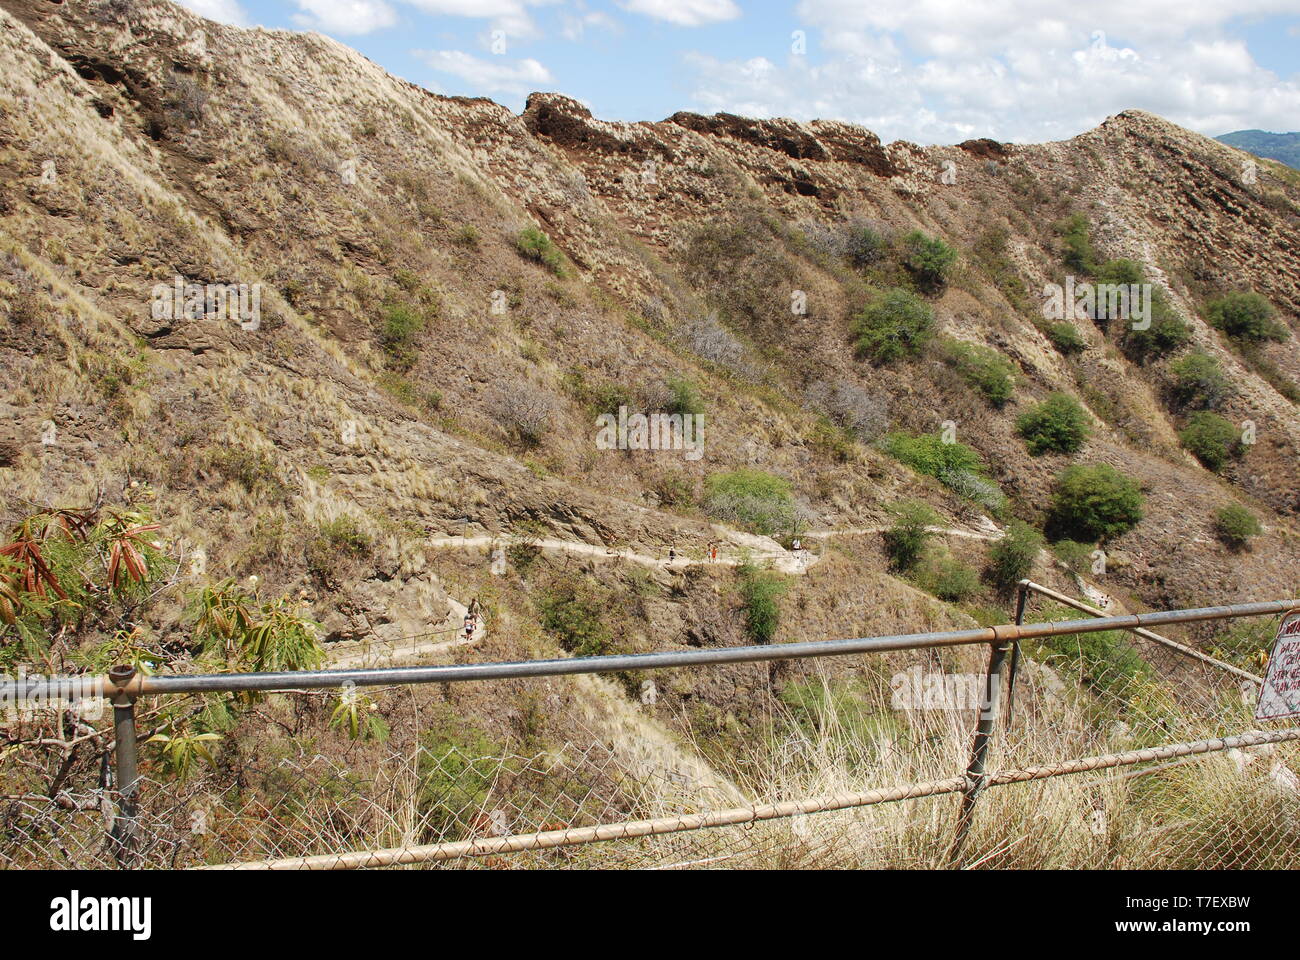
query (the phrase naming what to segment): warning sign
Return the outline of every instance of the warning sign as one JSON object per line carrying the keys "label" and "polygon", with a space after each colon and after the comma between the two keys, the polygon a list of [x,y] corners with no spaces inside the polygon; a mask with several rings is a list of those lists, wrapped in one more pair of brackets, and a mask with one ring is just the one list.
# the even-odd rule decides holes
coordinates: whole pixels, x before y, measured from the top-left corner
{"label": "warning sign", "polygon": [[1282,619],[1270,657],[1264,683],[1256,707],[1255,718],[1259,720],[1300,716],[1300,610],[1293,610]]}

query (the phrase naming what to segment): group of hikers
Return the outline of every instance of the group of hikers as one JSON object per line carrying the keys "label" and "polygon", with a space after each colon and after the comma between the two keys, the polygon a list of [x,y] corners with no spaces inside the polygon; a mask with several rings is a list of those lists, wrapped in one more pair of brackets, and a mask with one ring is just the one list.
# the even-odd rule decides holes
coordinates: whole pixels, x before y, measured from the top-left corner
{"label": "group of hikers", "polygon": [[[708,543],[707,552],[708,562],[716,562],[718,558],[718,550],[719,544],[715,541]],[[668,564],[676,563],[677,555],[674,547],[670,547],[668,553]]]}

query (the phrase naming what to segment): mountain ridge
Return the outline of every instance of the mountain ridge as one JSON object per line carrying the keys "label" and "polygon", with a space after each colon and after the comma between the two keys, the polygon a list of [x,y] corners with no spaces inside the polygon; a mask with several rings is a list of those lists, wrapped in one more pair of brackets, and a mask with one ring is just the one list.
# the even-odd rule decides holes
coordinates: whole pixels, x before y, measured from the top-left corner
{"label": "mountain ridge", "polygon": [[1261,157],[1282,162],[1293,168],[1300,169],[1300,132],[1282,133],[1271,133],[1256,129],[1250,129],[1224,134],[1215,138],[1220,142],[1255,154]]}

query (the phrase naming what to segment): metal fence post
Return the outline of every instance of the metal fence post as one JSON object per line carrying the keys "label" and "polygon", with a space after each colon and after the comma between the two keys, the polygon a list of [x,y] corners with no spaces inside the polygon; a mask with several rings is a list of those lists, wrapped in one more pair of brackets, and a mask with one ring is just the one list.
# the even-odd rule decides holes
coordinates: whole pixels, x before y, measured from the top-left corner
{"label": "metal fence post", "polygon": [[[1019,640],[1015,640],[1013,644],[1008,681],[1006,717],[1006,726],[1010,726],[1013,715],[1015,687],[1021,650]],[[1028,598],[1030,581],[1026,579],[1018,582],[1014,622],[1016,626],[1022,626]]]}
{"label": "metal fence post", "polygon": [[119,797],[119,808],[109,835],[113,844],[114,854],[120,865],[127,867],[134,866],[138,807],[137,803],[138,775],[137,735],[134,710],[136,695],[128,686],[136,674],[135,668],[127,664],[111,667],[108,676],[114,691],[111,697],[114,714],[117,790]]}
{"label": "metal fence post", "polygon": [[986,782],[986,760],[988,748],[998,716],[1002,682],[1002,668],[1015,641],[1001,638],[990,645],[990,657],[985,683],[984,697],[966,775],[967,785],[963,793],[958,820],[949,856],[949,864],[953,867],[960,867],[962,850],[972,822],[975,803]]}

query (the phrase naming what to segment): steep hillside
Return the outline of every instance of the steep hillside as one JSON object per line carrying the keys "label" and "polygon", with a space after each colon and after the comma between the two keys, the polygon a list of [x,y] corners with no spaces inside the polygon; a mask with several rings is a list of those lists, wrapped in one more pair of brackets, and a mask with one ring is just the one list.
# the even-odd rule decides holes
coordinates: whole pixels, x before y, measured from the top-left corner
{"label": "steep hillside", "polygon": [[[731,565],[660,566],[670,548],[697,560],[719,539],[726,559],[785,557],[794,536],[826,545],[823,559],[786,585],[779,639],[814,639],[966,623],[1002,600],[978,579],[959,592],[892,570],[878,535],[894,503],[919,498],[939,511],[938,525],[993,537],[1015,518],[1044,527],[1058,475],[1073,462],[1111,464],[1143,492],[1142,521],[1104,542],[1104,566],[1073,565],[1124,607],[1281,597],[1295,586],[1300,357],[1283,335],[1300,317],[1300,180],[1276,164],[1241,182],[1242,153],[1142,112],[1127,112],[1070,141],[1020,147],[984,140],[924,149],[845,124],[677,114],[657,123],[608,123],[561,95],[535,93],[521,116],[487,100],[434,96],[323,36],[217,26],[167,2],[0,0],[1,486],[6,527],[40,509],[96,503],[147,507],[179,564],[202,550],[204,577],[259,577],[260,589],[302,599],[330,642],[408,636],[438,625],[472,595],[490,596],[504,628],[475,657],[555,652],[558,632],[542,601],[580,588],[598,608],[614,650],[749,642]],[[1120,320],[1053,326],[1041,313],[1044,285],[1139,275],[1163,290],[1165,339],[1133,336]],[[718,671],[663,694],[708,728],[740,730],[758,695],[778,691],[793,672]],[[704,414],[703,452],[600,449],[595,418],[621,408]],[[932,338],[892,357],[861,345],[860,314],[892,291],[934,316]],[[1092,430],[1079,450],[1030,455],[1017,421],[1053,392],[1079,400]],[[744,505],[718,497],[717,474],[755,469],[790,484],[794,523],[746,529]],[[261,284],[257,322],[158,309],[159,297],[176,284]],[[1209,304],[1232,291],[1254,291],[1276,310],[1270,337],[1230,337]],[[978,469],[926,477],[906,446],[923,435],[957,440],[979,454]],[[1184,448],[1198,405],[1213,407],[1234,435],[1216,473]],[[1247,549],[1231,549],[1215,531],[1216,510],[1240,502],[1264,525]],[[1177,363],[1192,354],[1222,373],[1213,399],[1189,400]],[[651,558],[650,566],[540,549],[539,540],[573,541]],[[984,565],[984,540],[951,536],[936,564]],[[148,616],[153,636],[184,646],[179,601]],[[1045,552],[1037,575],[1074,589],[1074,577]],[[495,568],[492,540],[512,548],[507,569]],[[439,538],[489,538],[451,550]],[[490,697],[464,707],[492,716]]]}

